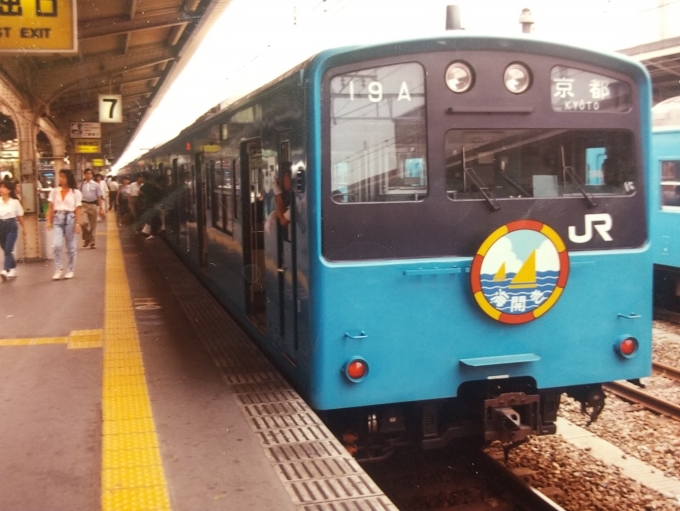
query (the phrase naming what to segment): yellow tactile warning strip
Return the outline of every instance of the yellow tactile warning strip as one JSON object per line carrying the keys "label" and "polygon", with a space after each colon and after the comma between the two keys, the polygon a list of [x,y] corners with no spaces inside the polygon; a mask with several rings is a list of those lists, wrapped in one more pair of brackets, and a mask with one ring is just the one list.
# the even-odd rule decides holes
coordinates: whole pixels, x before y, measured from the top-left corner
{"label": "yellow tactile warning strip", "polygon": [[0,339],[0,347],[5,346],[18,346],[37,345],[60,344],[67,344],[67,349],[76,349],[95,348],[102,347],[102,338],[103,330],[99,329],[97,330],[89,330],[71,331],[68,337],[21,338],[13,339]]}
{"label": "yellow tactile warning strip", "polygon": [[103,358],[103,378],[102,507],[102,511],[134,511],[170,510],[169,497],[158,444],[147,387],[131,297],[124,268],[122,249],[114,217],[110,215],[107,225],[107,258]]}
{"label": "yellow tactile warning strip", "polygon": [[99,347],[103,346],[102,337],[103,331],[100,329],[96,330],[87,330],[71,331],[68,340],[68,349],[79,349]]}

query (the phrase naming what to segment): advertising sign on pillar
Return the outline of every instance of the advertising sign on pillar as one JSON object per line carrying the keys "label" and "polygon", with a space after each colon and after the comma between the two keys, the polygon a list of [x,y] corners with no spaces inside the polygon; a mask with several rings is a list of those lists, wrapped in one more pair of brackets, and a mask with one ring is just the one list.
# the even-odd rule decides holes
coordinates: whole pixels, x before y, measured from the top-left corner
{"label": "advertising sign on pillar", "polygon": [[25,54],[46,53],[76,53],[78,49],[76,0],[0,0],[0,52],[8,52]]}
{"label": "advertising sign on pillar", "polygon": [[113,94],[99,94],[99,119],[100,123],[121,123],[123,115],[122,100],[122,96]]}

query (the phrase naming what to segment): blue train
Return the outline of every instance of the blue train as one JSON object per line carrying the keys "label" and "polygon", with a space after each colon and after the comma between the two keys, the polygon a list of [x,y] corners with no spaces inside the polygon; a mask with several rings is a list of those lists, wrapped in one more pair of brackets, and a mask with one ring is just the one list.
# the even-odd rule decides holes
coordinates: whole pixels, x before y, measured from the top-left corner
{"label": "blue train", "polygon": [[651,367],[651,268],[647,216],[647,172],[649,159],[651,95],[649,77],[642,66],[624,58],[535,40],[457,35],[325,51],[237,102],[212,109],[173,140],[147,153],[130,168],[165,176],[172,191],[165,201],[165,239],[243,325],[359,459],[385,455],[402,442],[417,442],[427,449],[441,448],[461,439],[517,445],[531,435],[552,434],[562,393],[575,397],[595,420],[604,403],[601,382],[647,376]]}
{"label": "blue train", "polygon": [[680,310],[680,229],[680,96],[667,100],[655,106],[653,112],[652,162],[650,184],[652,191],[650,205],[651,234],[654,269],[654,304],[659,308],[674,311]]}

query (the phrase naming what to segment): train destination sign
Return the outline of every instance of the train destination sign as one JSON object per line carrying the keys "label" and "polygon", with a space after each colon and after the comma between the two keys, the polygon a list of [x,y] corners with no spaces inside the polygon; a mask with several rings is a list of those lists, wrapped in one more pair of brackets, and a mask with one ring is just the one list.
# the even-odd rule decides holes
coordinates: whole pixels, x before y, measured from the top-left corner
{"label": "train destination sign", "polygon": [[76,0],[0,0],[0,52],[43,53],[77,53],[77,29]]}
{"label": "train destination sign", "polygon": [[551,99],[553,110],[557,112],[628,112],[631,107],[631,90],[629,84],[613,78],[564,66],[554,66],[551,71]]}

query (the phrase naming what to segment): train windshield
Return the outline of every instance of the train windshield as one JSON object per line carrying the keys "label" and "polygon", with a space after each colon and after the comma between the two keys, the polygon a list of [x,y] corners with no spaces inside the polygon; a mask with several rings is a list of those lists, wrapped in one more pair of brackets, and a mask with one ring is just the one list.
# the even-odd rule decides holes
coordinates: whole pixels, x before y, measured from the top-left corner
{"label": "train windshield", "polygon": [[583,196],[588,201],[590,196],[612,195],[628,195],[634,193],[637,174],[634,155],[632,135],[629,131],[614,130],[530,129],[474,130],[457,130],[449,130],[445,136],[447,195],[451,200],[463,200],[488,198],[507,199],[528,197],[543,198]]}
{"label": "train windshield", "polygon": [[415,63],[402,64],[370,68],[335,76],[331,81],[331,174],[332,200],[337,203],[351,203],[401,202],[422,200],[427,194],[426,130],[425,111],[425,75],[422,65]]}

